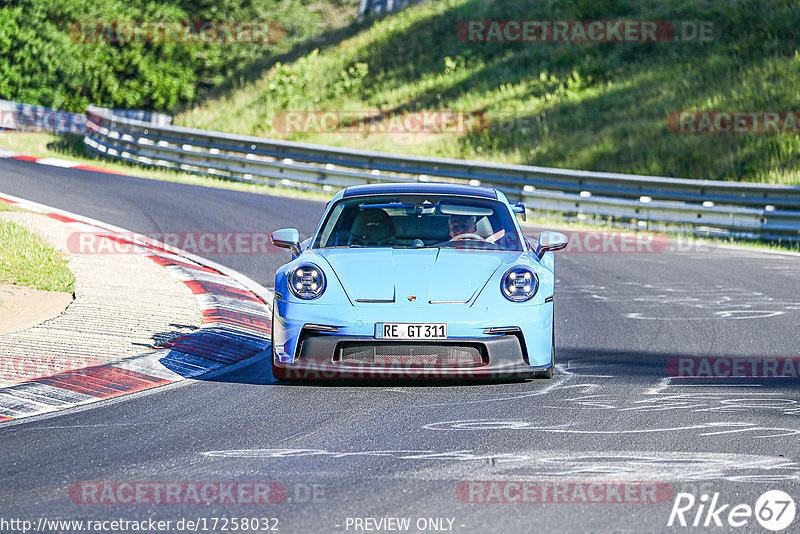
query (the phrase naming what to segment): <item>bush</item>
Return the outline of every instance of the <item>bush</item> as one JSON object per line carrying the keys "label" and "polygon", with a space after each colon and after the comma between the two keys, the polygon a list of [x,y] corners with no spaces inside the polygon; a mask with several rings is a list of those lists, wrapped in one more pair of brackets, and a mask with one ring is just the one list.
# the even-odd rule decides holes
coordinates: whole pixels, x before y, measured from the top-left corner
{"label": "bush", "polygon": [[[293,1],[279,0],[165,0],[158,2],[147,0],[48,0],[9,0],[0,9],[0,98],[80,112],[90,103],[110,107],[150,109],[169,112],[198,101],[209,89],[233,77],[260,58],[284,51],[310,36],[319,25],[315,13],[306,9],[312,0]],[[286,30],[285,39],[275,44],[243,43],[164,43],[160,42],[124,43],[107,42],[81,43],[78,23],[96,21],[258,21],[278,21]]]}

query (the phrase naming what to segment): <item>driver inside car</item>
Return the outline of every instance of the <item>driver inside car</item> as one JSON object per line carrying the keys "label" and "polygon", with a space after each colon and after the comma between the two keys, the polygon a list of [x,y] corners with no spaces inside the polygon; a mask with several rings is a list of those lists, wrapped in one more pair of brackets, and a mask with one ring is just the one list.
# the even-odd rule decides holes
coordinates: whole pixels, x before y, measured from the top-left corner
{"label": "driver inside car", "polygon": [[477,224],[477,218],[473,215],[452,215],[449,220],[449,235],[452,240],[459,239],[463,239],[468,237],[474,239],[479,237],[483,239],[482,237],[478,235]]}

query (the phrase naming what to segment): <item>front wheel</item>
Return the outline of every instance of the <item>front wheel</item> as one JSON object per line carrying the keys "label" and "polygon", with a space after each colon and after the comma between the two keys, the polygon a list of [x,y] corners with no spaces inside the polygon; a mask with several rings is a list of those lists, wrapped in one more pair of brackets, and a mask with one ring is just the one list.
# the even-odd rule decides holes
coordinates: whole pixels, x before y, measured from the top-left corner
{"label": "front wheel", "polygon": [[546,370],[533,373],[533,378],[542,379],[551,379],[554,375],[554,367],[551,367]]}
{"label": "front wheel", "polygon": [[555,371],[554,363],[555,349],[554,336],[553,332],[553,339],[551,349],[551,364],[549,368],[543,371],[537,371],[532,374],[533,378],[546,379],[551,379],[554,375],[554,369]]}
{"label": "front wheel", "polygon": [[[271,368],[272,374],[274,379],[281,381],[287,381],[287,373],[285,368],[280,368],[275,366],[276,356],[274,344],[274,340],[271,340]],[[271,337],[274,332],[275,317],[274,302],[273,304],[272,318]]]}
{"label": "front wheel", "polygon": [[276,354],[275,356],[274,345],[271,350],[272,354],[271,367],[273,378],[279,381],[284,381],[288,380],[287,376],[287,372],[285,368],[276,367],[275,362]]}

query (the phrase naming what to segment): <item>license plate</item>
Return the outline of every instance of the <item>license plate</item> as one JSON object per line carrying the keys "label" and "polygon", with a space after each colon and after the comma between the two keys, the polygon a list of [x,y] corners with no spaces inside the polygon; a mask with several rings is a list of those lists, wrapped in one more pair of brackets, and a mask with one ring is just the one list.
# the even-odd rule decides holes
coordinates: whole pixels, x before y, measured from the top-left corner
{"label": "license plate", "polygon": [[376,323],[375,337],[381,339],[443,339],[447,338],[447,323]]}

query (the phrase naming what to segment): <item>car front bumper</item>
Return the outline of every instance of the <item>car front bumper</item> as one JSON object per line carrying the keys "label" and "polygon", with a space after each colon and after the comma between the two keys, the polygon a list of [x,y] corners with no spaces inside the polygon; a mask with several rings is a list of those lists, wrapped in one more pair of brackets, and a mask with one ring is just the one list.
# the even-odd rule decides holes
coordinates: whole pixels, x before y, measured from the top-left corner
{"label": "car front bumper", "polygon": [[[350,307],[288,302],[276,298],[273,313],[274,368],[288,378],[479,378],[517,376],[531,377],[531,373],[550,368],[552,360],[553,302],[538,305],[508,306],[475,309],[453,304],[424,304],[416,306],[389,304],[372,304]],[[448,338],[440,340],[388,340],[375,338],[375,324],[386,322],[448,323]]]}

